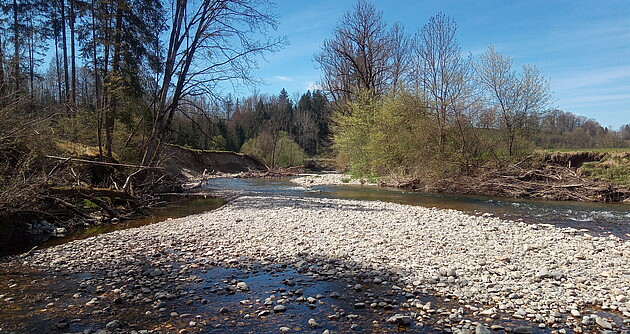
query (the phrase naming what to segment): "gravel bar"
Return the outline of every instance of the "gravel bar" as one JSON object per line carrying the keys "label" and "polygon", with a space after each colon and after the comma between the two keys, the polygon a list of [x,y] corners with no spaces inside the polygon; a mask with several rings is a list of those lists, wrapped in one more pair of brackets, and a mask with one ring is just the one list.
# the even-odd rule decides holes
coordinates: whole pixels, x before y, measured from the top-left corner
{"label": "gravel bar", "polygon": [[[592,236],[581,230],[503,220],[489,215],[474,216],[455,211],[370,201],[259,195],[249,195],[236,198],[221,208],[214,211],[137,228],[118,231],[33,252],[30,256],[16,261],[31,266],[80,273],[145,263],[155,267],[164,267],[164,263],[199,264],[248,260],[291,264],[295,268],[306,267],[318,259],[334,259],[335,265],[324,268],[326,275],[342,278],[357,277],[378,282],[374,277],[397,277],[401,291],[422,289],[437,295],[455,299],[479,316],[490,318],[500,313],[527,320],[535,326],[561,329],[569,323],[577,333],[586,328],[627,332],[630,316],[630,242],[614,236],[604,237]],[[581,314],[585,307],[594,307],[617,314],[616,320],[593,314]]]}

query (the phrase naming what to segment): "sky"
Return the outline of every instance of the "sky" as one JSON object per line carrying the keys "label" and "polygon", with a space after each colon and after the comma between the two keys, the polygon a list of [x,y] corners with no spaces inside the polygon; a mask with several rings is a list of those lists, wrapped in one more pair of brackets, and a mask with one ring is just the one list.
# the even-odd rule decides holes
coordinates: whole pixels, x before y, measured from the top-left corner
{"label": "sky", "polygon": [[[515,69],[524,64],[537,66],[545,77],[550,80],[553,99],[552,107],[597,120],[601,125],[618,129],[621,125],[630,123],[630,2],[626,0],[615,1],[605,0],[582,1],[578,0],[547,0],[535,1],[513,0],[478,0],[474,1],[436,0],[383,0],[371,2],[383,13],[384,21],[389,25],[400,21],[408,33],[415,33],[434,15],[441,12],[454,19],[458,25],[457,37],[464,54],[480,55],[492,44],[499,53],[513,58]],[[289,44],[280,51],[266,56],[255,73],[267,83],[254,88],[257,92],[277,95],[284,87],[292,97],[313,88],[322,76],[314,59],[324,40],[330,38],[341,16],[355,5],[355,0],[324,0],[312,1],[290,0],[275,0],[279,23],[277,34],[286,36]]]}

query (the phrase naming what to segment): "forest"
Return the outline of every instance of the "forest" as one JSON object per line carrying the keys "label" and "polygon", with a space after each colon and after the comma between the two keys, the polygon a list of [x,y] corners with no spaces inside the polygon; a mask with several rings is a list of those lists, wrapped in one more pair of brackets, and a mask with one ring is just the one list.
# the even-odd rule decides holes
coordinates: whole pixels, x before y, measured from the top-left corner
{"label": "forest", "polygon": [[[555,108],[549,82],[534,65],[514,66],[514,61],[491,46],[480,56],[465,55],[457,40],[457,23],[440,12],[411,34],[400,23],[386,24],[379,9],[367,1],[360,0],[340,18],[331,36],[326,37],[313,62],[322,72],[318,89],[306,92],[244,95],[226,88],[263,85],[255,71],[262,56],[290,46],[276,29],[280,18],[273,12],[274,6],[266,0],[51,0],[1,0],[0,5],[0,196],[4,204],[15,202],[16,192],[38,185],[73,184],[123,189],[129,176],[84,179],[73,170],[59,167],[64,158],[77,157],[104,163],[127,165],[127,174],[159,170],[165,145],[177,145],[190,148],[242,152],[259,157],[271,168],[303,166],[305,159],[335,160],[334,166],[360,174],[384,175],[395,174],[437,178],[469,173],[485,164],[516,161],[537,148],[562,149],[630,147],[630,124],[617,130],[605,128],[596,121]],[[62,168],[68,175],[52,181]]]}

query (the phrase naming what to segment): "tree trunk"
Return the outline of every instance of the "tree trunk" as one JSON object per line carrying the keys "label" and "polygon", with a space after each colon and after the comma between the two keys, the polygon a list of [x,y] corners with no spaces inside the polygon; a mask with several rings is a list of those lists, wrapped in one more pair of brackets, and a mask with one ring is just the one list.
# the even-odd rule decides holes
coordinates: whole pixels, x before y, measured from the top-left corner
{"label": "tree trunk", "polygon": [[20,76],[20,44],[19,37],[20,35],[18,17],[18,12],[19,10],[17,0],[13,0],[12,6],[13,14],[13,33],[14,51],[13,68],[14,90],[19,96],[19,91],[21,87]]}
{"label": "tree trunk", "polygon": [[94,107],[96,115],[97,125],[97,139],[99,151],[99,160],[103,161],[103,152],[102,133],[103,123],[102,114],[102,110],[99,99],[99,83],[98,68],[97,53],[96,42],[97,44],[96,35],[96,19],[95,0],[91,0],[91,15],[92,25],[91,30],[92,38],[93,66],[94,88]]}
{"label": "tree trunk", "polygon": [[[112,152],[113,136],[115,121],[115,117],[118,107],[118,99],[117,94],[118,94],[116,86],[110,93],[109,109],[108,107],[105,113],[105,127],[106,141],[105,145],[106,147],[107,157],[111,159],[113,157]],[[111,76],[113,76],[115,80],[119,80],[120,70],[121,48],[121,40],[122,18],[123,11],[121,6],[119,4],[116,13],[114,40],[114,53],[112,59],[112,71]],[[117,81],[114,86],[118,85]]]}
{"label": "tree trunk", "polygon": [[6,93],[6,87],[4,67],[5,67],[4,58],[5,60],[2,37],[0,34],[0,105],[6,105],[5,101]]}
{"label": "tree trunk", "polygon": [[69,79],[68,68],[67,45],[66,26],[65,22],[66,18],[65,13],[65,0],[61,0],[61,19],[62,41],[63,64],[64,70],[64,89],[65,87],[64,96],[64,102],[66,109],[70,114],[69,103]]}
{"label": "tree trunk", "polygon": [[70,101],[72,112],[75,113],[76,103],[76,68],[75,45],[75,5],[74,0],[70,0],[69,5],[70,5],[69,22],[70,26],[71,58],[71,92]]}

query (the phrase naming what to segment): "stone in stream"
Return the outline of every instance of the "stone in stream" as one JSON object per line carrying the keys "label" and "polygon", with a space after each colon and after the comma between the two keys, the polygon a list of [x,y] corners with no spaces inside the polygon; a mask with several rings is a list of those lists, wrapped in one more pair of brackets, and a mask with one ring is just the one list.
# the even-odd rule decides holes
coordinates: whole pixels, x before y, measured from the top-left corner
{"label": "stone in stream", "polygon": [[535,331],[533,327],[525,326],[522,326],[514,328],[513,333],[516,334],[534,334],[535,332]]}
{"label": "stone in stream", "polygon": [[249,286],[244,282],[238,282],[236,286],[237,290],[240,291],[249,291]]}
{"label": "stone in stream", "polygon": [[602,328],[607,330],[611,330],[612,329],[612,325],[606,320],[605,319],[598,316],[595,318],[595,322]]}
{"label": "stone in stream", "polygon": [[277,313],[284,312],[286,311],[286,307],[283,305],[276,305],[275,307],[274,305],[273,311]]}
{"label": "stone in stream", "polygon": [[490,330],[481,324],[478,324],[475,330],[475,334],[491,334]]}
{"label": "stone in stream", "polygon": [[119,329],[123,327],[123,323],[121,321],[117,320],[114,320],[106,324],[106,329],[110,330],[114,330]]}
{"label": "stone in stream", "polygon": [[396,324],[404,326],[410,326],[412,321],[411,317],[400,314],[395,314],[395,315],[387,319],[387,322],[392,324]]}
{"label": "stone in stream", "polygon": [[154,269],[149,272],[149,276],[154,277],[155,277],[159,276],[163,274],[163,271],[159,269],[155,268],[157,269]]}
{"label": "stone in stream", "polygon": [[319,322],[318,324],[315,319],[312,318],[308,320],[308,323],[310,327],[314,329],[315,328],[319,326]]}

